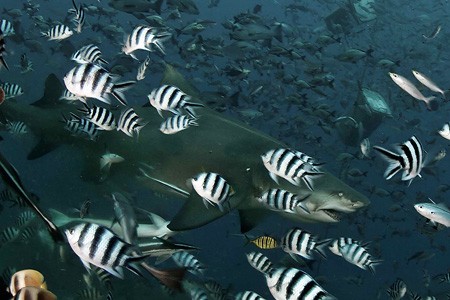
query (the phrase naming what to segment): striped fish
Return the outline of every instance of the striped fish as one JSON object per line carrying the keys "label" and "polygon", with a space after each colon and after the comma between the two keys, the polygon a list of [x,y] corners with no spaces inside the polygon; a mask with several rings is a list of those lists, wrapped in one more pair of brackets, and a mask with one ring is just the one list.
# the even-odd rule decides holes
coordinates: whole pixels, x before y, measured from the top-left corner
{"label": "striped fish", "polygon": [[160,87],[153,90],[148,96],[150,104],[157,110],[162,118],[162,110],[171,112],[175,114],[181,114],[183,109],[193,118],[195,118],[194,110],[193,112],[192,107],[204,107],[204,105],[200,103],[188,102],[192,98],[186,94],[178,88],[174,86],[164,85]]}
{"label": "striped fish", "polygon": [[252,239],[249,238],[245,235],[244,235],[248,241],[248,243],[252,243],[259,248],[262,249],[266,250],[270,249],[274,249],[278,247],[278,243],[276,239],[270,236],[260,236],[256,238]]}
{"label": "striped fish", "polygon": [[385,179],[388,180],[392,178],[395,174],[402,170],[403,172],[401,180],[410,182],[417,176],[421,177],[420,173],[423,167],[424,163],[423,151],[422,146],[419,140],[413,135],[409,140],[404,143],[400,145],[399,149],[401,153],[400,154],[392,152],[388,150],[378,146],[372,147],[379,152],[385,160],[387,160],[389,164],[384,174]]}
{"label": "striped fish", "polygon": [[348,244],[357,244],[365,247],[370,243],[363,243],[361,242],[348,237],[342,237],[332,240],[328,247],[331,252],[336,255],[341,256],[343,255],[340,252],[339,248],[344,246]]}
{"label": "striped fish", "polygon": [[110,131],[116,129],[117,127],[116,122],[114,116],[112,112],[105,108],[96,106],[94,104],[91,109],[86,105],[83,106],[85,107],[78,110],[84,113],[85,113],[88,119],[97,126],[97,129],[102,130]]}
{"label": "striped fish", "polygon": [[72,55],[71,59],[80,64],[85,64],[89,63],[98,64],[102,63],[104,64],[108,64],[108,62],[102,58],[102,54],[99,48],[100,47],[98,47],[92,44],[91,44],[84,46],[78,50]]}
{"label": "striped fish", "polygon": [[160,126],[160,131],[165,134],[174,134],[186,129],[190,127],[191,126],[198,126],[198,124],[195,119],[185,115],[177,115],[170,117],[163,122]]}
{"label": "striped fish", "polygon": [[309,163],[304,161],[291,149],[280,148],[267,151],[261,157],[264,165],[269,172],[270,177],[278,184],[278,176],[283,178],[294,185],[299,185],[301,179],[311,191],[313,190],[312,177],[322,175],[323,173],[316,170],[314,166]]}
{"label": "striped fish", "polygon": [[440,274],[434,277],[434,279],[440,280],[439,281],[439,283],[450,283],[450,272],[444,274]]}
{"label": "striped fish", "polygon": [[132,52],[139,50],[153,51],[152,45],[156,47],[160,51],[164,54],[164,48],[162,42],[166,39],[170,37],[170,33],[158,32],[156,28],[154,28],[147,26],[138,26],[133,29],[130,35],[127,36],[125,43],[122,49],[123,53],[131,56],[135,59],[137,59],[135,55]]}
{"label": "striped fish", "polygon": [[299,198],[297,195],[285,190],[279,189],[269,189],[256,199],[267,208],[271,210],[278,211],[283,211],[289,213],[298,213],[297,207],[306,213],[310,213],[304,201],[310,196],[308,195],[303,198]]}
{"label": "striped fish", "polygon": [[20,233],[20,229],[17,228],[12,226],[8,226],[10,227],[6,227],[1,233],[0,231],[0,245],[2,245],[11,242],[15,240],[19,237]]}
{"label": "striped fish", "polygon": [[148,123],[143,122],[143,119],[140,118],[131,107],[127,109],[123,110],[119,118],[117,126],[117,130],[123,132],[127,135],[131,137],[133,137],[135,133],[138,138],[140,130]]}
{"label": "striped fish", "polygon": [[5,99],[7,99],[17,97],[23,95],[24,92],[23,91],[22,87],[17,84],[13,83],[9,83],[5,82],[5,83],[0,84],[0,88],[1,88],[4,90],[5,94]]}
{"label": "striped fish", "polygon": [[85,19],[85,13],[82,3],[78,8],[74,0],[72,0],[73,6],[74,7],[73,9],[69,9],[69,13],[73,13],[74,15],[73,21],[76,26],[76,31],[77,33],[81,33],[82,27],[84,25]]}
{"label": "striped fish", "polygon": [[12,23],[10,21],[3,19],[1,20],[0,21],[0,31],[2,32],[4,36],[8,36],[16,34],[15,33]]}
{"label": "striped fish", "polygon": [[20,207],[25,207],[28,205],[27,204],[24,199],[19,196],[18,194],[14,193],[11,189],[7,188],[0,192],[0,200],[3,202],[10,202],[12,203],[10,207],[16,206],[16,205]]}
{"label": "striped fish", "polygon": [[139,66],[136,78],[139,81],[144,79],[145,78],[145,74],[148,66],[151,61],[149,56],[147,56],[147,57],[141,65]]}
{"label": "striped fish", "polygon": [[71,118],[69,119],[64,116],[62,121],[65,125],[65,129],[69,131],[74,136],[78,136],[86,138],[93,141],[97,140],[99,133],[96,125],[88,119],[82,118],[71,113]]}
{"label": "striped fish", "polygon": [[375,274],[374,266],[382,262],[379,260],[374,260],[372,256],[369,254],[365,248],[357,244],[347,244],[338,248],[344,259],[353,264],[364,270],[369,270],[373,274]]}
{"label": "striped fish", "polygon": [[296,268],[287,268],[282,267],[278,268],[273,268],[265,275],[267,284],[272,295],[277,300],[335,300],[336,298],[327,292],[308,274]]}
{"label": "striped fish", "polygon": [[266,274],[273,268],[273,265],[267,257],[262,254],[258,252],[251,252],[247,254],[246,255],[247,259],[250,265],[261,273]]}
{"label": "striped fish", "polygon": [[258,294],[252,291],[245,291],[237,294],[236,295],[234,299],[235,300],[264,300],[266,299],[262,297]]}
{"label": "striped fish", "polygon": [[78,96],[70,92],[69,90],[65,89],[63,93],[59,99],[61,100],[72,101],[80,101],[84,104],[86,104],[86,99],[83,97]]}
{"label": "striped fish", "polygon": [[17,221],[16,220],[16,225],[19,227],[25,227],[29,225],[30,225],[30,223],[36,219],[36,217],[35,213],[30,210],[25,210],[19,215]]}
{"label": "striped fish", "polygon": [[209,300],[208,295],[204,289],[197,287],[193,287],[193,288],[189,290],[190,296],[191,298],[189,299],[194,300]]}
{"label": "striped fish", "polygon": [[93,287],[91,287],[84,289],[80,290],[77,294],[77,299],[82,300],[96,300],[105,299],[105,295],[100,291],[97,289]]}
{"label": "striped fish", "polygon": [[109,273],[119,278],[123,279],[123,268],[125,268],[140,276],[140,272],[131,264],[142,259],[146,256],[131,256],[130,253],[133,249],[132,245],[128,244],[122,240],[106,227],[97,224],[89,223],[81,223],[69,229],[65,230],[66,237],[73,251],[78,255],[85,267],[89,269],[91,264],[105,270]]}
{"label": "striped fish", "polygon": [[37,227],[33,226],[31,227],[27,227],[20,232],[20,237],[22,241],[27,241],[35,235],[36,235],[37,231],[38,231]]}
{"label": "striped fish", "polygon": [[28,128],[26,124],[24,122],[20,121],[8,121],[7,119],[6,128],[9,132],[10,133],[16,135],[20,135],[28,133]]}
{"label": "striped fish", "polygon": [[391,300],[399,300],[403,298],[406,295],[407,289],[406,283],[401,279],[399,278],[397,278],[395,282],[387,289],[387,293],[389,296]]}
{"label": "striped fish", "polygon": [[318,241],[317,237],[306,231],[299,228],[294,228],[289,230],[286,234],[282,239],[281,244],[282,249],[287,253],[291,255],[294,260],[298,260],[294,255],[299,255],[304,258],[310,260],[314,259],[313,254],[314,251],[321,255],[323,258],[327,258],[323,248],[330,243],[330,239],[326,239],[321,241]]}
{"label": "striped fish", "polygon": [[124,96],[123,91],[131,87],[136,82],[132,81],[120,83],[115,83],[112,75],[105,69],[97,65],[90,63],[82,64],[77,66],[72,69],[65,75],[64,80],[66,88],[72,93],[80,97],[87,97],[96,99],[106,103],[110,104],[109,94],[112,94],[121,104],[125,105],[126,101]]}
{"label": "striped fish", "polygon": [[175,263],[180,267],[184,267],[191,273],[198,276],[202,276],[205,270],[205,266],[193,255],[185,251],[180,251],[172,254],[172,258]]}
{"label": "striped fish", "polygon": [[47,37],[48,37],[48,40],[62,40],[67,38],[73,35],[73,31],[67,26],[62,24],[59,24],[51,28],[46,32],[41,32],[42,36]]}
{"label": "striped fish", "polygon": [[6,52],[4,37],[3,31],[1,29],[0,32],[0,64],[8,70],[9,70],[9,68],[4,58],[4,56]]}
{"label": "striped fish", "polygon": [[204,205],[208,208],[208,203],[212,205],[217,205],[220,211],[223,211],[223,205],[233,194],[232,188],[223,177],[216,173],[208,172],[209,173],[203,172],[191,179],[192,186],[199,196],[202,197]]}

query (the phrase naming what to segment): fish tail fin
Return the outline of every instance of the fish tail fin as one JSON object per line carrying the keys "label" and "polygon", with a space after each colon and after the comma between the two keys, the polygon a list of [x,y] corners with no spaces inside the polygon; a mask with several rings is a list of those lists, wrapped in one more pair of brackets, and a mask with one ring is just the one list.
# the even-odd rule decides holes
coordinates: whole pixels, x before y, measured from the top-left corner
{"label": "fish tail fin", "polygon": [[152,267],[145,263],[141,264],[141,265],[149,274],[155,278],[161,283],[166,286],[174,290],[181,291],[181,282],[186,272],[186,268],[177,268],[161,270],[156,268]]}
{"label": "fish tail fin", "polygon": [[135,81],[126,81],[128,82],[117,83],[113,85],[111,93],[121,104],[125,105],[127,104],[126,101],[125,97],[122,92],[128,89],[137,82]]}
{"label": "fish tail fin", "polygon": [[327,257],[325,251],[325,247],[327,247],[332,240],[333,239],[327,239],[320,241],[316,242],[315,249],[315,250],[322,258],[326,259]]}
{"label": "fish tail fin", "polygon": [[100,61],[98,62],[100,62],[107,65],[108,63],[109,62],[102,58],[97,59]]}
{"label": "fish tail fin", "polygon": [[383,261],[381,260],[376,260],[372,261],[369,265],[368,263],[367,268],[374,276],[375,274],[375,266],[381,263]]}
{"label": "fish tail fin", "polygon": [[382,156],[389,164],[385,171],[384,176],[387,180],[391,179],[394,175],[402,169],[401,165],[401,161],[402,159],[400,155],[378,146],[374,146],[373,149],[379,152]]}
{"label": "fish tail fin", "polygon": [[9,69],[9,68],[3,56],[0,54],[0,61],[1,65],[3,65],[8,71]]}
{"label": "fish tail fin", "polygon": [[303,182],[305,183],[309,190],[313,191],[314,190],[313,185],[312,178],[310,177],[319,176],[320,176],[324,174],[323,172],[305,172],[303,177],[302,178]]}
{"label": "fish tail fin", "polygon": [[435,96],[432,96],[424,98],[424,100],[426,104],[428,110],[431,111],[435,111],[439,108],[439,104]]}

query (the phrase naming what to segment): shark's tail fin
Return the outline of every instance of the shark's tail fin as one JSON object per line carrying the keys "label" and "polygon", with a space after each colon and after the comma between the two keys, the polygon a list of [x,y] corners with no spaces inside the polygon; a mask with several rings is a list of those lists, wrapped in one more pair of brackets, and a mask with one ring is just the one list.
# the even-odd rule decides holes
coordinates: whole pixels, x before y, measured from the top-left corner
{"label": "shark's tail fin", "polygon": [[389,164],[386,170],[385,171],[384,175],[386,179],[387,180],[391,179],[394,175],[402,169],[402,158],[400,155],[378,146],[374,146],[373,149],[379,151],[382,156]]}

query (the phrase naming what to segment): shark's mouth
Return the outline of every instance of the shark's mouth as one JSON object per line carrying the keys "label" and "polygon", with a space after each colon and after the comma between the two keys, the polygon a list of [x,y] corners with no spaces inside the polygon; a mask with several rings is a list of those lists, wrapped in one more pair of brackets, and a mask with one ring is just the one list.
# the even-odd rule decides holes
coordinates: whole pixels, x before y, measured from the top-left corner
{"label": "shark's mouth", "polygon": [[328,215],[330,217],[336,221],[340,221],[342,218],[343,212],[337,211],[338,210],[328,209],[321,209],[321,211],[322,211]]}

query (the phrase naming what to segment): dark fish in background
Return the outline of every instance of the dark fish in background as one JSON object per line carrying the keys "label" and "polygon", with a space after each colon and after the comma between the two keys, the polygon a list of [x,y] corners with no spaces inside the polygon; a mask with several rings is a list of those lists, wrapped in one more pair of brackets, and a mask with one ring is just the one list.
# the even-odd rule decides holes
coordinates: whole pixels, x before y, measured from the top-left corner
{"label": "dark fish in background", "polygon": [[253,13],[255,14],[259,14],[257,13],[261,12],[262,8],[263,7],[259,4],[257,4],[253,9]]}
{"label": "dark fish in background", "polygon": [[63,236],[59,229],[41,210],[33,201],[25,190],[21,181],[19,175],[17,171],[6,159],[1,153],[0,156],[0,174],[5,184],[21,197],[36,213],[46,224],[47,227],[52,238],[55,242],[60,242],[64,241]]}
{"label": "dark fish in background", "polygon": [[89,214],[89,212],[91,201],[88,199],[84,201],[80,209],[80,218],[82,219]]}
{"label": "dark fish in background", "polygon": [[5,49],[5,44],[3,32],[0,29],[0,62],[2,66],[4,66],[8,71],[9,69],[9,68],[3,56],[4,55],[6,50]]}

